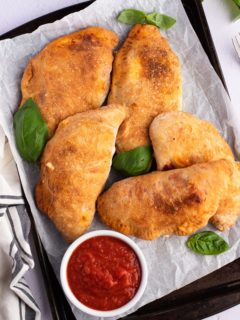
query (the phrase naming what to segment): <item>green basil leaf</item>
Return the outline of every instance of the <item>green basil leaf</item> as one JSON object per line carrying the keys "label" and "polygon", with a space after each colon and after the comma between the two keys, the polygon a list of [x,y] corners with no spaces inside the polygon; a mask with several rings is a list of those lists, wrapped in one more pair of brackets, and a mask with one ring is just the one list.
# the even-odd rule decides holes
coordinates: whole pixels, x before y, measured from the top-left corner
{"label": "green basil leaf", "polygon": [[36,103],[34,102],[32,98],[29,98],[19,109],[14,116],[13,122],[14,126],[14,130],[16,143],[18,150],[23,159],[32,162],[36,162],[39,157],[40,156],[48,138],[48,129],[46,124],[44,121]]}
{"label": "green basil leaf", "polygon": [[240,8],[240,0],[233,0],[238,7]]}
{"label": "green basil leaf", "polygon": [[200,232],[193,235],[188,239],[186,243],[188,248],[195,252],[196,253],[204,255],[216,255],[222,253],[226,251],[230,248],[228,244],[224,239],[214,232],[210,231],[202,231],[204,232]]}
{"label": "green basil leaf", "polygon": [[133,176],[142,175],[140,174],[146,173],[150,170],[152,161],[152,150],[151,146],[142,146],[119,154],[114,157],[113,162],[113,167],[117,170],[119,171],[126,176]]}
{"label": "green basil leaf", "polygon": [[139,23],[142,24],[146,23],[151,24],[161,29],[167,30],[168,29],[172,27],[176,22],[176,20],[166,15],[154,12],[149,14],[147,14],[143,11],[138,10],[134,9],[126,9],[121,12],[118,17],[118,21],[124,23],[132,25]]}
{"label": "green basil leaf", "polygon": [[176,22],[176,20],[169,16],[153,12],[153,13],[147,15],[146,18],[148,23],[154,25],[159,28],[165,30],[166,30],[172,27]]}
{"label": "green basil leaf", "polygon": [[146,22],[146,16],[144,12],[139,10],[133,9],[125,9],[127,10],[123,10],[118,17],[118,21],[123,23],[133,25],[138,23],[142,24]]}
{"label": "green basil leaf", "polygon": [[235,2],[236,8],[235,12],[233,12],[233,18],[232,16],[233,21],[238,21],[240,19],[240,15],[239,11],[240,7],[240,0],[233,0],[234,4]]}

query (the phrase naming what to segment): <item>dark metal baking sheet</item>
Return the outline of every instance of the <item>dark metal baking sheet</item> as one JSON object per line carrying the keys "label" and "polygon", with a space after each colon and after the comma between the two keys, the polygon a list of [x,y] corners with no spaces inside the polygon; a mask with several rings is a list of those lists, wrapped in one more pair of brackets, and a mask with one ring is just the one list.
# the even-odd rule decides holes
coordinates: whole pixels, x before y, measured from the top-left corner
{"label": "dark metal baking sheet", "polygon": [[[125,320],[155,320],[159,319],[164,320],[175,320],[179,319],[190,320],[199,320],[216,313],[220,312],[237,304],[240,303],[240,259],[235,261],[203,278],[200,279],[176,291],[141,308],[136,312],[126,317]],[[55,276],[39,237],[37,233],[29,206],[28,209],[29,215],[32,222],[32,231],[41,267],[51,308],[52,314],[54,320],[74,320],[75,318],[58,282]],[[183,4],[191,22],[214,68],[225,86],[224,79],[204,13],[200,0],[182,0]],[[66,15],[83,9],[93,2],[93,0],[71,6],[43,16],[25,24],[5,34],[0,36],[0,40],[14,37],[21,34],[31,32],[41,25],[47,23],[60,19]]]}

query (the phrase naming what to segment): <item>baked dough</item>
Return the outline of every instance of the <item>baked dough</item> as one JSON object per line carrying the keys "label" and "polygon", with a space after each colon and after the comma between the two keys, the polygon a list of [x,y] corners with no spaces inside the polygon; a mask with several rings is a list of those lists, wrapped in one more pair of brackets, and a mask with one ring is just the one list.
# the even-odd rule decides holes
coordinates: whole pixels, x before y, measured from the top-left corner
{"label": "baked dough", "polygon": [[180,235],[188,235],[205,226],[218,209],[221,200],[227,192],[230,180],[234,171],[232,162],[227,160],[220,160],[212,162],[197,164],[186,168],[160,172],[154,172],[141,176],[128,178],[115,183],[110,188],[98,198],[97,208],[101,218],[109,227],[126,234],[149,240],[155,239],[160,236],[173,234]]}
{"label": "baked dough", "polygon": [[224,230],[228,229],[234,225],[237,219],[240,215],[240,162],[236,162],[236,165],[233,177],[232,178],[227,192],[224,197],[221,201],[219,205],[219,207],[215,215],[210,220],[216,228],[217,228],[221,231],[226,231]]}
{"label": "baked dough", "polygon": [[229,146],[214,126],[210,122],[202,120],[194,116],[190,113],[184,112],[168,112],[158,115],[151,124],[149,132],[153,147],[158,170],[187,167],[193,164],[222,159],[226,159],[234,161],[234,157]]}
{"label": "baked dough", "polygon": [[118,37],[114,32],[98,27],[90,27],[59,38],[48,44],[42,51],[29,61],[24,73],[21,84],[22,96],[21,106],[30,96],[37,103],[49,130],[49,136],[52,136],[59,122],[67,117],[76,113],[98,108],[103,104],[109,89],[113,57],[112,51],[118,42]]}
{"label": "baked dough", "polygon": [[137,24],[131,30],[123,45],[117,53],[114,62],[111,89],[108,99],[108,103],[115,103],[126,104],[130,111],[129,116],[121,126],[117,138],[117,150],[120,152],[127,151],[139,146],[150,144],[148,130],[150,124],[155,116],[162,112],[173,110],[180,110],[182,105],[182,86],[180,64],[179,59],[170,47],[168,42],[160,33],[158,28],[152,25],[145,25]]}
{"label": "baked dough", "polygon": [[95,110],[86,111],[67,118],[60,123],[52,139],[50,139],[45,148],[41,161],[41,168],[39,181],[36,187],[36,201],[38,208],[48,215],[67,241],[73,241],[85,231],[91,225],[95,210],[95,203],[104,186],[109,174],[112,161],[112,157],[115,151],[115,140],[118,128],[124,119],[126,114],[126,108],[118,105],[113,105]]}

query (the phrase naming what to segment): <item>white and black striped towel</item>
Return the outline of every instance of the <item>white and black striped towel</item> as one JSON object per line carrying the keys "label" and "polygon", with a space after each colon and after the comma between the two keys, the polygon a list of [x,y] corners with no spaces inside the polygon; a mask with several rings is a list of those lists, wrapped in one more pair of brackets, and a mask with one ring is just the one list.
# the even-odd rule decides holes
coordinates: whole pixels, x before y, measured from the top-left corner
{"label": "white and black striped towel", "polygon": [[39,309],[23,276],[29,269],[34,267],[34,262],[28,241],[28,237],[30,229],[30,222],[26,212],[23,199],[18,175],[12,155],[4,134],[0,126],[0,320],[38,320],[41,318]]}

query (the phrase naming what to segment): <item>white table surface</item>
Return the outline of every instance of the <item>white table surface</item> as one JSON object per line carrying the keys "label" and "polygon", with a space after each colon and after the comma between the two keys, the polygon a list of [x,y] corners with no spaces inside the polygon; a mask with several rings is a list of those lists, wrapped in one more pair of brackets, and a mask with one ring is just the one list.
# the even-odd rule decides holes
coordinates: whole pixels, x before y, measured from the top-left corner
{"label": "white table surface", "polygon": [[[240,31],[240,20],[236,22],[232,22],[233,16],[236,12],[233,5],[230,11],[231,0],[204,0],[204,8],[222,69],[233,105],[237,107],[240,114],[240,85],[240,62],[232,46],[231,38]],[[84,0],[40,0],[36,1],[28,0],[12,0],[6,1],[2,0],[0,3],[0,35],[33,19],[64,7],[72,5],[77,3],[84,2]],[[50,309],[47,298],[40,269],[39,263],[36,256],[34,245],[31,239],[33,252],[36,258],[36,265],[35,269],[28,272],[26,278],[32,290],[34,296],[42,312],[42,319],[47,320],[52,320]],[[205,319],[212,320],[231,320],[240,319],[240,305]]]}

